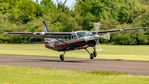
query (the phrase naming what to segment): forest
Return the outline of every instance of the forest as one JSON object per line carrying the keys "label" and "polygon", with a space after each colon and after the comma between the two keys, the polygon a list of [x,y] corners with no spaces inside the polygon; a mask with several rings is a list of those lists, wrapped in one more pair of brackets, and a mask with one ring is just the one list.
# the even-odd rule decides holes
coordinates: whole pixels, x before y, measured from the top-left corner
{"label": "forest", "polygon": [[35,38],[27,37],[13,36],[3,35],[4,32],[43,32],[42,23],[45,20],[47,24],[49,32],[68,32],[80,30],[85,30],[94,31],[93,24],[93,23],[98,22],[102,23],[101,24],[101,30],[118,29],[122,28],[143,27],[148,27],[147,30],[139,30],[129,31],[121,33],[111,34],[111,39],[110,41],[102,39],[100,39],[101,44],[102,43],[108,44],[125,45],[148,45],[149,43],[149,0],[76,0],[76,4],[74,4],[74,8],[72,9],[66,6],[66,4],[67,0],[63,3],[57,0],[57,4],[56,6],[52,0],[43,0],[39,3],[38,4],[38,0],[35,2],[32,0],[0,0],[0,43],[23,43],[38,42],[42,42],[44,38]]}

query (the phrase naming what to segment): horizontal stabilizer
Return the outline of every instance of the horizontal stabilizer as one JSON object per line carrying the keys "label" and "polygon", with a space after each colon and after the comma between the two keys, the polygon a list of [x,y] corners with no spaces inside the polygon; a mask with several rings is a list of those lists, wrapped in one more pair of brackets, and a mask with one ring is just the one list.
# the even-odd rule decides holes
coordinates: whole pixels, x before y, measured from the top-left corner
{"label": "horizontal stabilizer", "polygon": [[72,36],[72,33],[70,32],[26,32],[28,33],[22,32],[6,32],[2,34],[9,35],[19,35],[25,37],[40,37],[53,38],[64,38],[70,36]]}

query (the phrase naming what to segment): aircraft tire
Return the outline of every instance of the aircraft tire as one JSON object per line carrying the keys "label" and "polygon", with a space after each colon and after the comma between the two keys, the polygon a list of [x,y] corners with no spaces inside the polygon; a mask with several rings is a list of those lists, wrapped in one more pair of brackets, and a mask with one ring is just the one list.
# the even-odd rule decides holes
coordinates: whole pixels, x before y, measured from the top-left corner
{"label": "aircraft tire", "polygon": [[64,55],[60,55],[60,60],[63,61],[64,61]]}
{"label": "aircraft tire", "polygon": [[90,59],[93,60],[94,58],[94,56],[92,52],[90,55]]}
{"label": "aircraft tire", "polygon": [[93,53],[94,58],[95,57],[97,56],[97,52],[95,50]]}

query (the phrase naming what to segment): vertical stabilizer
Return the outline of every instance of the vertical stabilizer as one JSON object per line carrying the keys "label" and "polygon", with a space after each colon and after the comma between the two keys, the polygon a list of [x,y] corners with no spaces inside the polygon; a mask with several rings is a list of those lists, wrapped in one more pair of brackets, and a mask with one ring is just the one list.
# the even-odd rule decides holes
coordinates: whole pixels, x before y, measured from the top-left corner
{"label": "vertical stabilizer", "polygon": [[47,26],[45,21],[43,21],[43,32],[48,32]]}

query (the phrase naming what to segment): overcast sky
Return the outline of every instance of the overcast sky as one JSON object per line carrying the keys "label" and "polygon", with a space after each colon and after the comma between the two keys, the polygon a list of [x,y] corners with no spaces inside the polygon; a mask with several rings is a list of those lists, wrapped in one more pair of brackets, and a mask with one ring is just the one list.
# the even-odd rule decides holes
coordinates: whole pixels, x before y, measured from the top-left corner
{"label": "overcast sky", "polygon": [[[67,0],[67,1],[66,5],[71,8],[72,8],[75,3],[75,0]],[[52,0],[56,5],[56,1],[58,0]],[[66,0],[60,0],[58,1],[64,2]],[[38,1],[40,2],[41,0]],[[35,1],[37,0],[33,0]]]}

